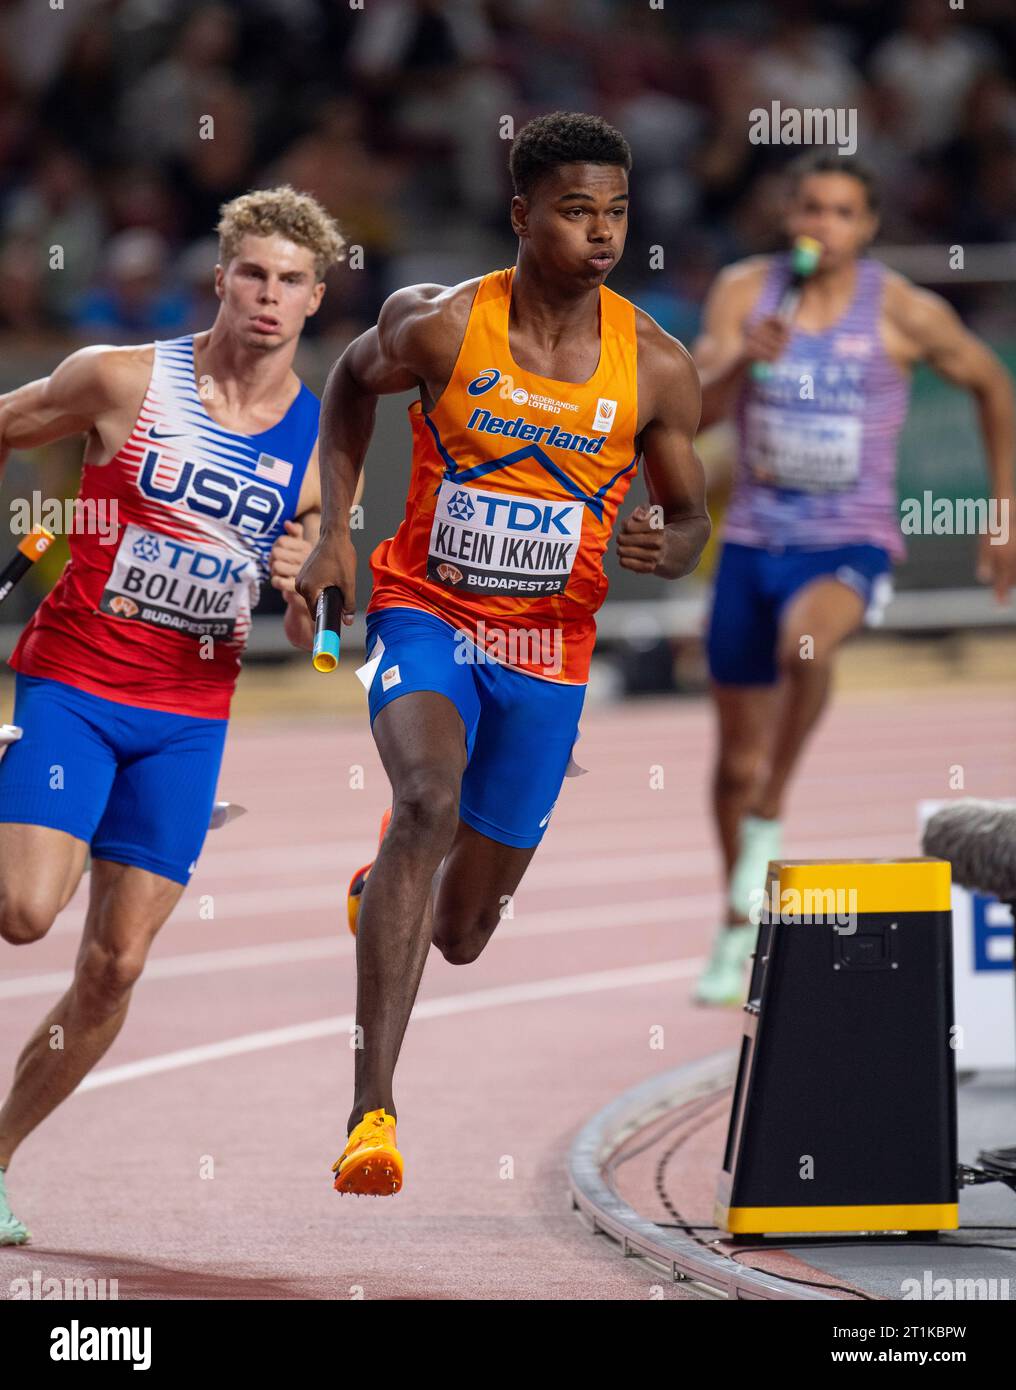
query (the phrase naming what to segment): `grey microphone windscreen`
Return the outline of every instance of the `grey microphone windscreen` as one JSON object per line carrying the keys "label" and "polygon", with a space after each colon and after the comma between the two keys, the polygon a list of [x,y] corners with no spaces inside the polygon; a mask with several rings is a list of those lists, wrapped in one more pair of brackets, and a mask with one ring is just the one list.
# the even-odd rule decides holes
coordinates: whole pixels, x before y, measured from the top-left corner
{"label": "grey microphone windscreen", "polygon": [[1006,902],[1016,899],[1016,800],[989,801],[966,798],[940,809],[929,818],[922,833],[924,854],[951,861],[953,880],[963,886],[995,895]]}

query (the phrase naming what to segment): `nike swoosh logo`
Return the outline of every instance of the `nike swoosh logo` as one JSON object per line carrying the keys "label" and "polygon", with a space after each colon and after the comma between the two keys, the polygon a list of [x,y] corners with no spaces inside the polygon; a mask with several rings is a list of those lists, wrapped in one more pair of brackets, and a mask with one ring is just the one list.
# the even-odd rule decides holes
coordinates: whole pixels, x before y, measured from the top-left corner
{"label": "nike swoosh logo", "polygon": [[185,436],[184,432],[166,433],[159,433],[154,426],[150,428],[149,437],[153,440],[162,440],[177,439]]}

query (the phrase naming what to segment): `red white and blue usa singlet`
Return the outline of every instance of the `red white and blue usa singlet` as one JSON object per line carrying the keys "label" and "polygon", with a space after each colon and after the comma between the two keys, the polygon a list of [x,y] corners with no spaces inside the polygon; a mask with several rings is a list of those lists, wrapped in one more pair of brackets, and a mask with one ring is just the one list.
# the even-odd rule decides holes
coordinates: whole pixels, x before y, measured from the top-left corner
{"label": "red white and blue usa singlet", "polygon": [[70,562],[23,632],[9,662],[24,675],[54,679],[115,702],[207,718],[227,718],[261,582],[267,577],[269,554],[287,519],[294,519],[301,486],[318,434],[319,400],[304,384],[283,418],[270,429],[253,435],[235,433],[213,420],[205,409],[195,378],[192,336],[156,342],[151,380],[132,434],[109,463],[83,466],[79,517],[114,507],[115,525],[102,534],[75,526],[69,538]]}

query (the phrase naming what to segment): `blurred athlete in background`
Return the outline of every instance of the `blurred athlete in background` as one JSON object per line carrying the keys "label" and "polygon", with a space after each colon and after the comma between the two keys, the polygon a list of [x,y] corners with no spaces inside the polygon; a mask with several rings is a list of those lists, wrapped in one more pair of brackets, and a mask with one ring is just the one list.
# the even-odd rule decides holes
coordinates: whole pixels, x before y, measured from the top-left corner
{"label": "blurred athlete in background", "polygon": [[896,488],[897,442],[906,417],[912,368],[921,361],[974,396],[999,519],[999,533],[982,537],[979,572],[1004,602],[1014,571],[1013,463],[1016,450],[1012,386],[1003,364],[982,341],[967,331],[949,304],[864,254],[879,228],[874,179],[859,162],[835,154],[807,156],[793,167],[786,229],[790,238],[813,237],[821,255],[790,323],[776,311],[792,277],[791,256],[755,257],[729,267],[719,276],[707,302],[703,333],[693,352],[703,380],[703,429],[733,410],[739,441],[734,493],[726,515],[708,638],[708,657],[719,732],[712,796],[728,884],[728,911],[695,994],[700,1003],[742,1002],[745,966],[758,930],[749,920],[750,895],[764,889],[767,864],[782,853],[781,819],[788,781],[828,699],[836,651],[867,620],[876,622],[891,592],[891,569],[904,555]]}

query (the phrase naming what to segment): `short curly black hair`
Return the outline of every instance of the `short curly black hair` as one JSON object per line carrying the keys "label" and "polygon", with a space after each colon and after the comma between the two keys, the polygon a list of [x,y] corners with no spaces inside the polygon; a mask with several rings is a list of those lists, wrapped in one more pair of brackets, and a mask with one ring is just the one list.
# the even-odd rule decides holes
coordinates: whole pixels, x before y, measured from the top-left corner
{"label": "short curly black hair", "polygon": [[509,162],[515,193],[524,196],[529,194],[540,179],[559,165],[567,163],[599,163],[619,166],[630,172],[632,165],[631,149],[622,134],[599,117],[582,113],[559,111],[530,120],[517,134],[512,145]]}

